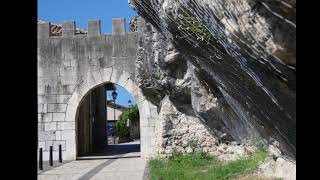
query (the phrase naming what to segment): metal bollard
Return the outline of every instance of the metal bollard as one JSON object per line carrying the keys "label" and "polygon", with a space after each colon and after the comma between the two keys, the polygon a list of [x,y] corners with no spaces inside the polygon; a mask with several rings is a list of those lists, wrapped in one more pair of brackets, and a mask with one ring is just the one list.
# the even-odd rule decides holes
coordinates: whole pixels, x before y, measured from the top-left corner
{"label": "metal bollard", "polygon": [[39,170],[43,170],[43,159],[42,154],[43,156],[42,152],[42,148],[40,148],[39,151]]}
{"label": "metal bollard", "polygon": [[50,150],[49,159],[49,165],[52,166],[53,166],[53,148],[54,147],[50,146]]}
{"label": "metal bollard", "polygon": [[62,147],[60,143],[59,148],[59,163],[62,163]]}

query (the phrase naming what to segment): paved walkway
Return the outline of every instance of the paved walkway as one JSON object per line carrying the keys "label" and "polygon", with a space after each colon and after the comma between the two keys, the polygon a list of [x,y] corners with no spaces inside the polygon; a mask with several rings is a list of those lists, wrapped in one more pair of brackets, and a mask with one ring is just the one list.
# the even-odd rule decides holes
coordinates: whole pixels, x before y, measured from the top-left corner
{"label": "paved walkway", "polygon": [[106,148],[104,152],[97,153],[92,156],[82,157],[78,159],[80,160],[70,162],[54,168],[47,171],[39,172],[38,177],[39,180],[105,180],[141,180],[146,179],[146,170],[147,160],[140,158],[139,145],[136,141],[132,143],[125,143],[117,145],[110,145]]}

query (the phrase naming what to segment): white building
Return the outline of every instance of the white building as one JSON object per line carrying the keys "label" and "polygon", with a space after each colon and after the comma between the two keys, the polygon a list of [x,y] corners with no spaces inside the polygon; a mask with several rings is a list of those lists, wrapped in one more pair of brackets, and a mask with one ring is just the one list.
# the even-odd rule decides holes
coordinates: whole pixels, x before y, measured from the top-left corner
{"label": "white building", "polygon": [[115,125],[117,120],[119,120],[119,116],[123,113],[122,112],[128,109],[128,107],[117,104],[113,104],[115,103],[111,100],[107,100],[106,107],[107,113],[107,132],[108,136],[113,136],[114,130]]}

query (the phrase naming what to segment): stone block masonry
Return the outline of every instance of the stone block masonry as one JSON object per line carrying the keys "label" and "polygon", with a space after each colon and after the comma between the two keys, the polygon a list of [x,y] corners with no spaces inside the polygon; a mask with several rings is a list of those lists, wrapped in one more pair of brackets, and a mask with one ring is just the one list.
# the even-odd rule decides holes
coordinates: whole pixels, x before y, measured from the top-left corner
{"label": "stone block masonry", "polygon": [[154,123],[158,117],[145,112],[150,112],[150,104],[139,89],[135,81],[135,65],[139,36],[139,32],[125,32],[125,18],[116,18],[112,20],[113,29],[112,34],[106,35],[101,33],[101,24],[100,20],[88,20],[88,31],[83,33],[77,33],[76,22],[72,21],[67,21],[62,24],[62,34],[55,35],[50,32],[51,23],[39,23],[38,26],[38,148],[43,148],[44,153],[43,160],[48,160],[48,155],[49,147],[53,146],[54,154],[58,154],[58,145],[62,145],[64,160],[72,160],[76,159],[77,145],[76,113],[79,106],[85,95],[93,88],[108,82],[115,83],[126,88],[139,102],[138,106],[144,116],[139,120],[143,126],[141,131],[146,133],[141,139],[141,156],[146,158],[151,157],[154,152]]}
{"label": "stone block masonry", "polygon": [[67,104],[48,104],[48,112],[65,112],[66,110]]}

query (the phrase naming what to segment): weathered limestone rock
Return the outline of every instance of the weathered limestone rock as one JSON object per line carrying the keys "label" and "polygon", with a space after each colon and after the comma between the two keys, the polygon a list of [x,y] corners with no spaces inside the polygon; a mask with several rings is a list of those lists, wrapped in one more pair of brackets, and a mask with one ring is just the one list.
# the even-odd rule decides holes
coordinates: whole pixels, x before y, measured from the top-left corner
{"label": "weathered limestone rock", "polygon": [[[226,0],[183,0],[179,1],[167,0],[129,0],[129,2],[140,15],[148,22],[144,27],[140,27],[143,35],[139,41],[139,50],[137,62],[137,79],[146,97],[159,106],[164,96],[169,96],[182,114],[188,114],[191,106],[194,113],[211,131],[219,141],[236,141],[240,143],[263,144],[266,148],[272,138],[279,142],[279,149],[282,155],[295,159],[296,115],[295,103],[296,29],[296,0],[290,1]],[[198,82],[190,79],[198,79]]]}
{"label": "weathered limestone rock", "polygon": [[220,144],[215,136],[211,134],[209,129],[205,125],[201,123],[199,119],[193,115],[188,115],[181,113],[170,99],[168,95],[161,101],[161,108],[159,114],[159,118],[155,125],[155,148],[158,154],[167,156],[171,155],[175,151],[185,153],[187,154],[197,152],[208,152],[213,155],[217,156],[220,160],[228,161],[238,159],[239,157],[243,157],[247,156],[252,153],[256,149],[252,146],[244,145],[233,144],[235,145],[229,145],[222,143]]}
{"label": "weathered limestone rock", "polygon": [[287,160],[286,160],[282,158],[278,158],[276,162],[275,169],[275,175],[276,177],[280,177],[284,179],[285,180],[295,180],[296,178],[296,164]]}
{"label": "weathered limestone rock", "polygon": [[273,159],[276,159],[281,156],[281,151],[279,149],[279,142],[275,141],[273,143],[269,145],[268,150],[268,151],[270,155]]}
{"label": "weathered limestone rock", "polygon": [[186,153],[190,154],[193,153],[193,150],[190,146],[185,149]]}
{"label": "weathered limestone rock", "polygon": [[[212,147],[215,143],[215,138],[209,135],[207,137],[206,135],[208,131],[205,126],[198,122],[199,120],[196,118],[179,113],[179,112],[170,100],[169,97],[165,97],[162,102],[161,109],[159,113],[159,121],[155,125],[155,133],[156,139],[155,143],[157,152],[163,152],[167,154],[171,154],[173,149],[177,150],[177,146],[182,152],[191,153],[196,147]],[[204,141],[206,143],[199,144]]]}
{"label": "weathered limestone rock", "polygon": [[[231,0],[129,0],[130,5],[148,22],[141,29],[142,35],[139,41],[139,51],[137,61],[137,80],[147,98],[157,105],[161,115],[159,125],[164,128],[157,130],[163,133],[162,140],[158,140],[164,149],[168,143],[178,144],[177,149],[183,152],[188,147],[186,142],[181,140],[181,134],[190,134],[190,132],[183,132],[173,130],[184,115],[189,119],[199,120],[208,129],[216,144],[214,148],[207,148],[213,142],[201,141],[202,151],[208,151],[227,160],[231,160],[234,153],[243,155],[252,153],[254,149],[251,145],[262,145],[268,149],[270,156],[280,164],[284,164],[281,159],[285,157],[291,160],[285,160],[287,164],[295,159],[296,145],[296,110],[295,106],[296,64],[296,0],[285,1]],[[178,112],[174,113],[172,109],[162,107],[168,99]],[[277,176],[286,170],[279,170],[279,164]],[[170,139],[173,135],[177,136],[175,140]],[[271,166],[274,173],[276,166]],[[296,168],[288,164],[288,168]]]}
{"label": "weathered limestone rock", "polygon": [[258,170],[257,170],[256,174],[266,177],[274,178],[275,177],[280,178],[284,180],[295,180],[296,178],[296,164],[288,159],[278,158],[277,160],[271,159],[270,159],[261,165],[260,165]]}

